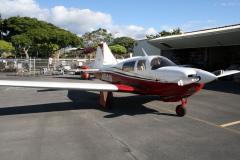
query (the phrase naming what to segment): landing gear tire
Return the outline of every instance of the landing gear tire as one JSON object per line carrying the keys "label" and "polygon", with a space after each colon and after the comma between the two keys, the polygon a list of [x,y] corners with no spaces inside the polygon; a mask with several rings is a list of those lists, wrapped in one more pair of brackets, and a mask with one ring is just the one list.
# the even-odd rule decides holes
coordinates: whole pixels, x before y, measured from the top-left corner
{"label": "landing gear tire", "polygon": [[186,112],[186,108],[181,105],[178,105],[176,108],[176,112],[177,116],[181,117],[185,116]]}

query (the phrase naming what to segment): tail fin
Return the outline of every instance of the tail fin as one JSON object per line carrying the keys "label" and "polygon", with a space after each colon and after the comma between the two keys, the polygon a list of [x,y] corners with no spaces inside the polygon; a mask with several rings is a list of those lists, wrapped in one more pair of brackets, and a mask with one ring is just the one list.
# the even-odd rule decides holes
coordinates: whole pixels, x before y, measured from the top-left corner
{"label": "tail fin", "polygon": [[101,44],[97,47],[96,56],[94,64],[94,68],[98,68],[98,69],[105,65],[112,65],[117,64],[117,60],[116,59],[113,55],[107,44],[105,42]]}

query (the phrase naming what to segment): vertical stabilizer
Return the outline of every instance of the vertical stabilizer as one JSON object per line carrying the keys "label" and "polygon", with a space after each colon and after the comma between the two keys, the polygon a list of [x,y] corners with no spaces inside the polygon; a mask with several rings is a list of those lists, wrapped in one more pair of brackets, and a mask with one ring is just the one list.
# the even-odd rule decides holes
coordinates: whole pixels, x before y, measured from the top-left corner
{"label": "vertical stabilizer", "polygon": [[102,66],[111,65],[117,64],[117,60],[116,59],[113,55],[107,44],[105,42],[101,44],[97,47],[96,56],[94,64],[94,68],[101,68]]}

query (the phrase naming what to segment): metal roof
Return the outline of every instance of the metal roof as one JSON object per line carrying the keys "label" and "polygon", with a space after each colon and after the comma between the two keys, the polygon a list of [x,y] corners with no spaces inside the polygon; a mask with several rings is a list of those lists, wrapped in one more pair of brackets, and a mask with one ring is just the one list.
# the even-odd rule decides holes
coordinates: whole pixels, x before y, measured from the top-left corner
{"label": "metal roof", "polygon": [[227,26],[202,30],[191,32],[184,33],[179,35],[175,35],[163,37],[161,37],[147,41],[151,44],[163,50],[179,49],[192,48],[212,47],[219,46],[225,46],[240,45],[240,24],[236,24],[236,25]]}

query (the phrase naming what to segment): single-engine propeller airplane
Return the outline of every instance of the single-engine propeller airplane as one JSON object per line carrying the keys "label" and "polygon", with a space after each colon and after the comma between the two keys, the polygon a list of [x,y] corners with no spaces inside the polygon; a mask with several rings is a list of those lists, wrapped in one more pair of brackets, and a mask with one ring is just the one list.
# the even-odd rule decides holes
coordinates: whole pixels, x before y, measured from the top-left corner
{"label": "single-engine propeller airplane", "polygon": [[215,74],[199,69],[178,66],[167,58],[160,56],[148,56],[146,52],[142,49],[144,56],[140,56],[126,59],[120,62],[117,61],[111,52],[106,43],[103,43],[98,46],[94,66],[95,70],[90,70],[90,72],[94,71],[96,77],[103,81],[109,82],[108,84],[96,83],[51,82],[29,81],[20,81],[0,80],[0,86],[22,87],[43,88],[66,89],[86,90],[93,91],[100,91],[100,105],[104,107],[109,107],[111,104],[113,92],[128,92],[146,95],[158,95],[160,100],[166,102],[181,102],[181,104],[176,107],[176,114],[183,117],[186,113],[187,98],[199,91],[204,87],[204,84],[211,82],[221,77],[233,74],[239,73],[240,71],[236,70],[232,70],[215,72]]}

